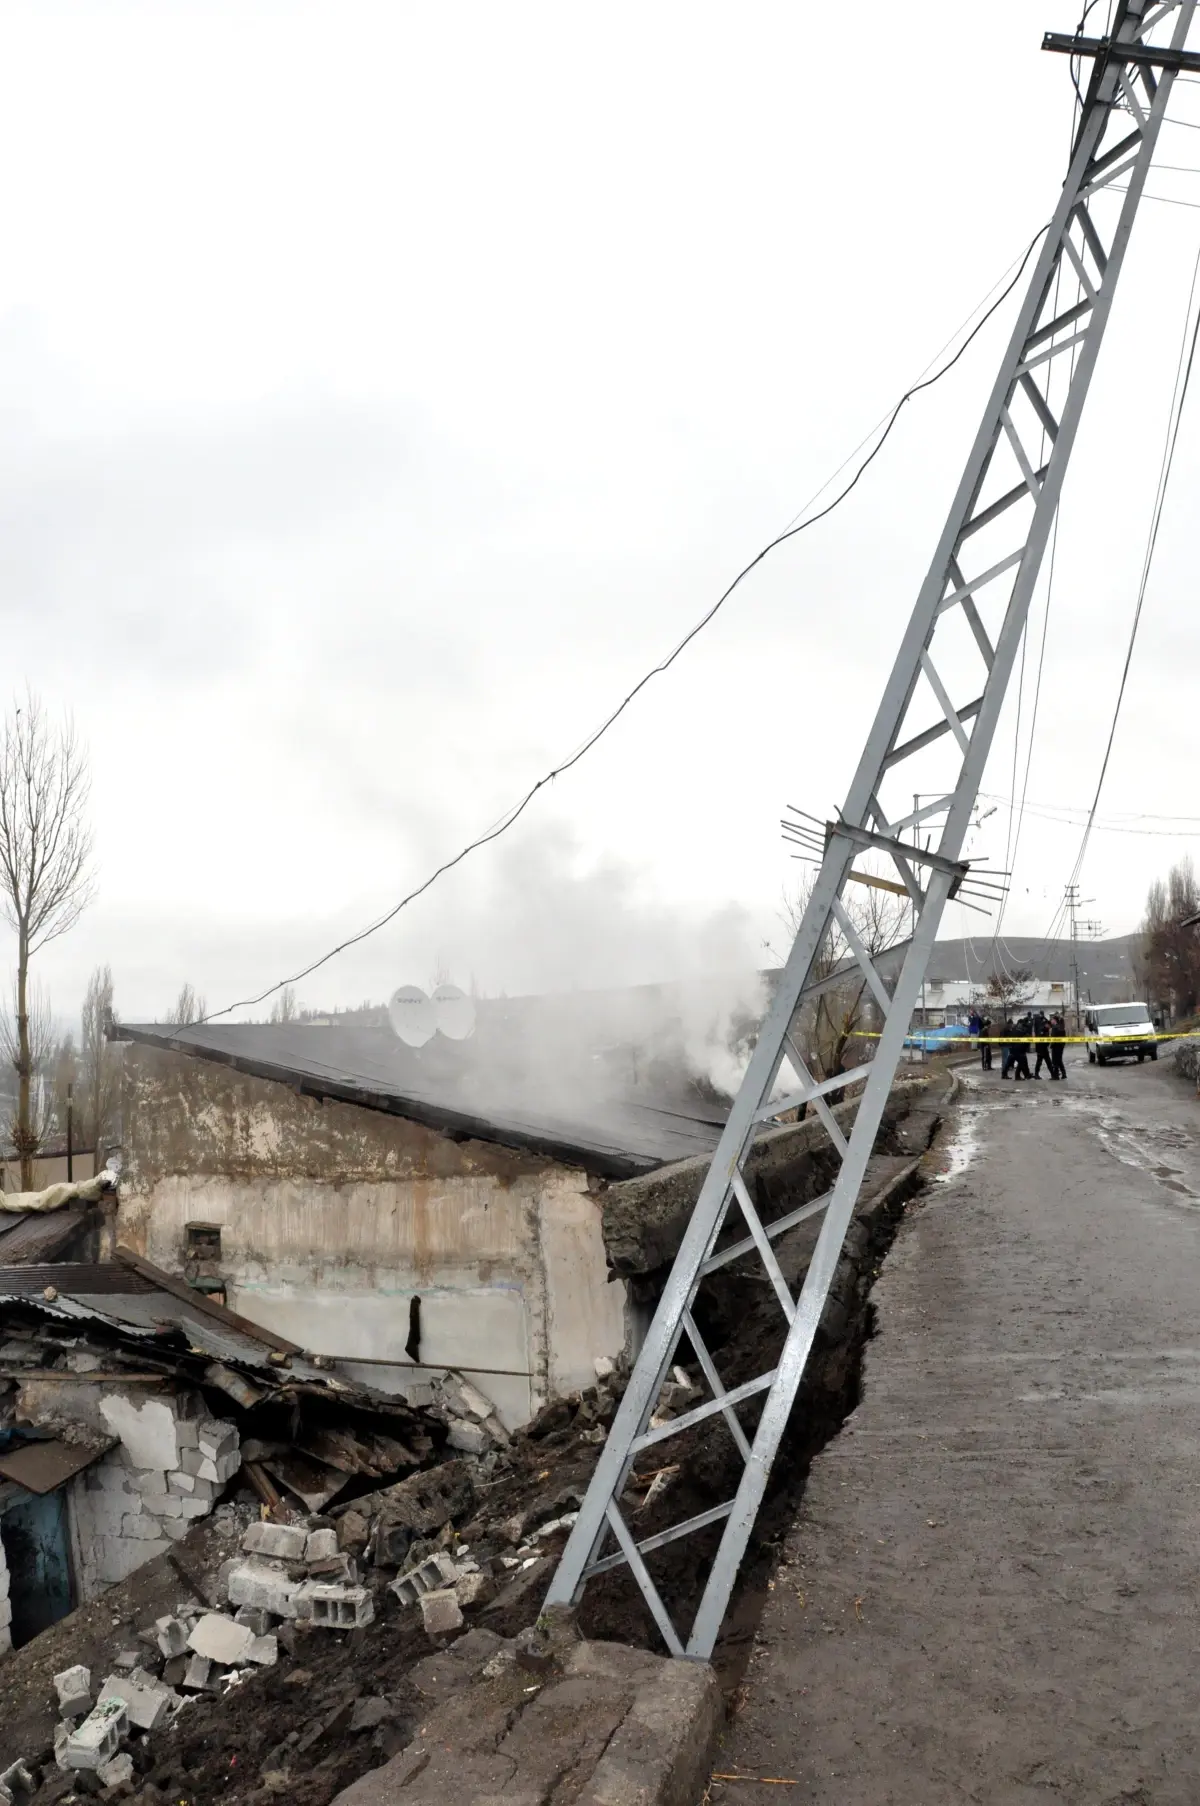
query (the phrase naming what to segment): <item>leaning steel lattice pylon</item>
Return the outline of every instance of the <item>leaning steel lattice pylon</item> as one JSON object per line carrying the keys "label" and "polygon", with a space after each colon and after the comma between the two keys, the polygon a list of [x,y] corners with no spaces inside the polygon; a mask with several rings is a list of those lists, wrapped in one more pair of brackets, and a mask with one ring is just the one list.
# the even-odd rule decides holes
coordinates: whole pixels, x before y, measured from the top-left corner
{"label": "leaning steel lattice pylon", "polygon": [[[1200,69],[1200,55],[1184,50],[1197,0],[1121,0],[1108,39],[1046,36],[1045,47],[1092,59],[1069,171],[930,569],[915,604],[843,809],[823,831],[820,867],[783,973],[639,1357],[546,1601],[574,1600],[592,1575],[627,1562],[671,1653],[703,1658],[711,1654],[816,1335],[945,905],[968,877],[963,848],[1131,231],[1176,72]],[[637,1458],[720,1413],[742,1460],[742,1476],[732,1499],[638,1542],[621,1498]],[[797,1009],[816,988],[813,970],[836,927],[880,1008],[882,1025],[873,1062],[816,1083],[790,1036]],[[727,1390],[693,1316],[698,1290],[730,1262],[756,1258],[787,1323],[782,1350],[773,1369]],[[829,1192],[771,1222],[762,1222],[743,1173],[752,1143],[783,1111],[811,1103],[841,1162]],[[854,859],[866,848],[890,859],[913,904],[914,930],[891,995],[841,901]],[[723,1524],[690,1633],[674,1625],[647,1564],[657,1548]],[[650,1423],[680,1342],[688,1344],[710,1390],[705,1402],[665,1422]],[[794,1225],[823,1211],[821,1231],[798,1297],[793,1297],[772,1245]],[[860,1078],[866,1082],[851,1134],[842,1135],[825,1094]],[[780,1096],[778,1076],[786,1058],[800,1083]],[[936,799],[914,809],[914,792]]]}

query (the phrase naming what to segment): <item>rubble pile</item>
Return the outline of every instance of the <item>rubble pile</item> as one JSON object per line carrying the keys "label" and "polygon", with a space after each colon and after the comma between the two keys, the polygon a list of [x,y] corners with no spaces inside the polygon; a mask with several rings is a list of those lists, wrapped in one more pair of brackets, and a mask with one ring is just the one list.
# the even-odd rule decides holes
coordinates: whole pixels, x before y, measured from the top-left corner
{"label": "rubble pile", "polygon": [[[225,1502],[215,1510],[239,1530],[235,1553],[221,1564],[210,1604],[185,1603],[132,1633],[93,1674],[77,1664],[54,1676],[54,1748],[24,1753],[20,1788],[8,1787],[18,1806],[48,1806],[90,1795],[160,1806],[168,1799],[193,1806],[252,1798],[266,1756],[271,1774],[288,1776],[287,1800],[325,1806],[335,1790],[392,1755],[410,1731],[418,1699],[406,1679],[415,1662],[486,1619],[514,1632],[536,1614],[549,1572],[573,1524],[596,1450],[594,1435],[614,1414],[623,1380],[608,1372],[592,1391],[550,1404],[528,1428],[510,1435],[483,1393],[456,1374],[447,1375],[429,1409],[432,1428],[444,1428],[447,1451],[466,1441],[471,1449],[315,1514]],[[546,1459],[549,1439],[571,1450],[571,1461]],[[347,1644],[363,1653],[362,1664],[347,1658]]]}

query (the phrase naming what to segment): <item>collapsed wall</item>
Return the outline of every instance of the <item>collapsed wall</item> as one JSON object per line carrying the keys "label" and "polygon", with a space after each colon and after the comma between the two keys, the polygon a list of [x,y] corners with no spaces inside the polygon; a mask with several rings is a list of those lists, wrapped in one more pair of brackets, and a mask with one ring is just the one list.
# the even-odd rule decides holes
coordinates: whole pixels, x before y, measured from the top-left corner
{"label": "collapsed wall", "polygon": [[[75,1602],[83,1605],[183,1539],[194,1522],[207,1516],[241,1465],[238,1426],[211,1415],[199,1394],[164,1391],[147,1396],[146,1388],[52,1383],[31,1379],[16,1384],[12,1412],[17,1421],[60,1442],[88,1462],[55,1489],[65,1538],[61,1558],[69,1563]],[[39,1564],[55,1558],[51,1549],[29,1548],[31,1537],[18,1534],[0,1506],[0,1656],[12,1648],[14,1596],[39,1583]]]}

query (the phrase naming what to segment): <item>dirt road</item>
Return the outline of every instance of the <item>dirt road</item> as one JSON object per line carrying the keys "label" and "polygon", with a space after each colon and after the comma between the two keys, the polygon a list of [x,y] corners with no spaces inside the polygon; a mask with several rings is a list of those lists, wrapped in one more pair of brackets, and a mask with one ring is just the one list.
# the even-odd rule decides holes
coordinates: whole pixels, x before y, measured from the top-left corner
{"label": "dirt road", "polygon": [[747,1778],[712,1782],[711,1802],[796,1799],[858,1806],[959,1804],[1195,1806],[1200,1787],[1200,1106],[1169,1060],[1095,1070],[1078,1058],[1064,1083],[1018,1083],[972,1072],[942,1176],[908,1214],[875,1290],[879,1332],[868,1349],[863,1403],[813,1467],[801,1515],[790,1533],[717,1772]]}

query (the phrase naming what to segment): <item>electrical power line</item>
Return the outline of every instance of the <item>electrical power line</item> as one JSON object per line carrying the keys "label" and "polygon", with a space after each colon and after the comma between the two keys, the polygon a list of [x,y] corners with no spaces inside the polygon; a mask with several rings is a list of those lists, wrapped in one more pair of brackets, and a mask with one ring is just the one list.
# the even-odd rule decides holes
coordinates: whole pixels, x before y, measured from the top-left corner
{"label": "electrical power line", "polygon": [[497,839],[515,824],[541,790],[575,766],[598,743],[653,678],[666,672],[696,637],[708,626],[743,580],[778,547],[828,516],[849,496],[883,448],[908,401],[937,383],[954,368],[972,343],[1020,281],[1032,253],[1049,225],[1044,223],[1029,242],[1010,280],[968,333],[954,354],[932,375],[915,382],[896,402],[877,441],[839,493],[820,510],[786,529],[766,544],[737,574],[717,600],[666,657],[641,677],[595,731],[566,759],[533,783],[520,800],[491,826],[439,866],[378,919],[343,940],[292,975],[274,982],[256,995],[236,1001],[202,1018],[207,1023],[241,1008],[254,1007],[288,985],[298,983],[343,952],[381,930],[444,875],[482,847]]}
{"label": "electrical power line", "polygon": [[[1182,413],[1190,382],[1200,333],[1200,310],[1195,309],[1197,288],[1200,283],[1200,253],[1198,249],[1191,282],[1163,453],[1130,632],[1117,695],[1095,792],[1067,889],[1078,883],[1093,827],[1111,755],[1141,618],[1150,573],[1156,548],[1164,503],[1172,469]],[[1048,940],[1066,905],[1060,903],[1047,934]]]}
{"label": "electrical power line", "polygon": [[[1028,638],[1028,623],[1021,629],[1021,655],[1013,743],[1012,794],[1009,804],[1004,868],[1010,875],[1010,886],[1001,894],[992,939],[992,959],[995,964],[1011,885],[1011,875],[1015,872],[1036,732],[1050,614],[1053,597],[1060,515],[1061,510],[1056,508],[1053,521],[1047,581],[1033,702],[1027,743],[1020,809],[1014,814],[1021,720],[1023,706]],[[1076,104],[1072,110],[1070,144],[1074,143],[1083,102],[1077,81],[1075,81]],[[1058,318],[1063,269],[1061,258],[1055,273],[1053,316]],[[1088,0],[1075,33],[1081,36],[1097,0]],[[1077,344],[1071,351],[1067,388],[1068,394],[1074,378],[1079,352]],[[1043,422],[1038,467],[1045,459],[1047,433]],[[1082,298],[1082,279],[1076,278],[1076,301]],[[1047,378],[1048,385],[1053,385],[1054,376],[1052,371]],[[1048,387],[1047,406],[1052,398]]]}

